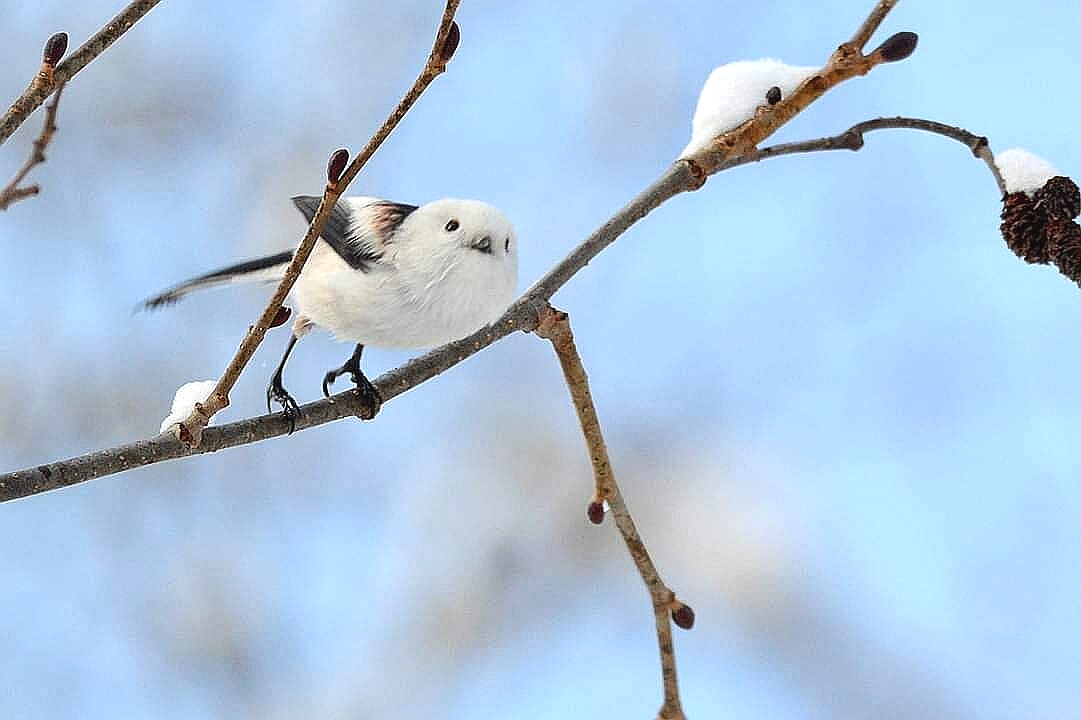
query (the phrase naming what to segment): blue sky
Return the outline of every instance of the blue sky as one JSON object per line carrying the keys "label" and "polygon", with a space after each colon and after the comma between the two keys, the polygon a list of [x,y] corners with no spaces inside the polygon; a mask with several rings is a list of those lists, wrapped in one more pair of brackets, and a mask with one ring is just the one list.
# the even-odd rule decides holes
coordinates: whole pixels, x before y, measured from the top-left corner
{"label": "blue sky", "polygon": [[[730,171],[650,214],[555,296],[571,316],[624,491],[665,577],[698,611],[698,626],[676,637],[686,705],[691,717],[1066,717],[1081,714],[1076,623],[1081,397],[1072,376],[1081,352],[1079,289],[1052,269],[1024,265],[998,237],[999,198],[989,173],[960,144],[901,130],[872,134],[862,152],[784,158]],[[0,708],[3,717],[351,717],[392,711],[401,717],[552,717],[568,711],[650,718],[661,698],[647,599],[610,525],[588,526],[589,471],[554,358],[536,338],[516,335],[388,405],[374,424],[339,423],[262,444],[120,475],[0,507],[0,631],[12,660]],[[48,162],[33,173],[44,192],[0,216],[0,282],[10,291],[0,374],[0,460],[10,469],[152,435],[179,384],[219,374],[266,297],[258,287],[209,293],[157,314],[131,314],[137,301],[184,277],[296,243],[304,228],[288,197],[318,191],[330,150],[360,147],[408,85],[428,50],[439,3],[358,4],[327,2],[163,3],[67,88]],[[862,20],[872,3],[466,3],[458,14],[464,38],[456,58],[352,186],[352,192],[417,203],[445,196],[477,197],[498,205],[518,226],[524,288],[659,174],[687,142],[696,95],[710,69],[726,61],[767,57],[818,65]],[[880,32],[918,31],[917,54],[836,89],[781,131],[777,141],[830,135],[869,117],[903,114],[957,124],[989,137],[995,150],[1023,145],[1075,176],[1081,163],[1076,137],[1076,3],[900,3]],[[14,99],[34,72],[44,38],[63,28],[75,45],[114,15],[121,2],[20,4],[7,10],[0,50],[0,95]],[[323,373],[346,358],[348,348],[316,335],[297,347],[286,381],[301,402],[316,398]],[[273,333],[242,378],[225,419],[261,413],[264,385],[287,338]],[[40,125],[36,116],[0,149],[0,179],[20,166]],[[371,375],[404,361],[410,354],[374,350],[364,356]]]}

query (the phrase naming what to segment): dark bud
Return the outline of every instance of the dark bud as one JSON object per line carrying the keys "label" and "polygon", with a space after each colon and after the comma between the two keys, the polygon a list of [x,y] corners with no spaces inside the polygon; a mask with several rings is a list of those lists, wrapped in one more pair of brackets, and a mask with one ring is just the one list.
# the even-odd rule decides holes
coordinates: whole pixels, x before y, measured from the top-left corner
{"label": "dark bud", "polygon": [[339,180],[349,160],[349,150],[342,148],[333,152],[329,159],[327,169],[327,174],[328,182],[335,185]]}
{"label": "dark bud", "polygon": [[441,63],[446,64],[451,60],[459,45],[461,37],[460,29],[456,22],[452,22],[450,28],[439,52],[438,57]]}
{"label": "dark bud", "polygon": [[47,65],[54,66],[59,62],[66,52],[68,45],[68,35],[64,32],[60,32],[51,36],[44,46],[42,62]]}
{"label": "dark bud", "polygon": [[1054,220],[1049,224],[1047,232],[1049,249],[1056,266],[1062,274],[1068,277],[1076,283],[1081,284],[1081,226],[1072,220]]}
{"label": "dark bud", "polygon": [[771,106],[775,105],[781,101],[782,97],[781,89],[777,86],[773,86],[766,92],[766,101]]}
{"label": "dark bud", "polygon": [[1000,229],[1007,246],[1019,257],[1029,263],[1038,264],[1045,264],[1050,261],[1050,257],[1046,235],[1047,219],[1043,212],[1038,210],[1035,201],[1024,192],[1008,193],[1004,198]]}
{"label": "dark bud", "polygon": [[873,53],[879,55],[884,62],[894,62],[906,59],[915,51],[918,43],[918,34],[911,32],[898,32],[883,42]]}
{"label": "dark bud", "polygon": [[1038,211],[1042,211],[1050,220],[1071,220],[1081,214],[1081,192],[1078,187],[1069,177],[1057,176],[1048,180],[1043,186],[1032,195]]}
{"label": "dark bud", "polygon": [[587,515],[591,523],[598,525],[603,523],[605,513],[604,509],[604,505],[602,501],[594,500],[589,503],[587,510]]}
{"label": "dark bud", "polygon": [[289,319],[291,315],[291,308],[284,306],[280,306],[274,318],[271,322],[269,328],[275,328],[284,325]]}
{"label": "dark bud", "polygon": [[695,613],[691,607],[681,602],[677,601],[678,605],[671,610],[671,616],[674,623],[682,629],[689,630],[693,628],[695,620]]}

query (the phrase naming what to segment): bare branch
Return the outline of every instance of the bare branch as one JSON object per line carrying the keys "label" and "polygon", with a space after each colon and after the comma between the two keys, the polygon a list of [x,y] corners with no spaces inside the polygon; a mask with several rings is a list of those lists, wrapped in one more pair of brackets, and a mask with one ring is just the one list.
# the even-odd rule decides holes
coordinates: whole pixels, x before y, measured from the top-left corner
{"label": "bare branch", "polygon": [[69,81],[83,68],[101,54],[114,42],[162,0],[137,0],[130,4],[69,57],[51,72],[39,72],[26,90],[0,119],[0,146],[6,141],[34,110],[41,106],[57,87]]}
{"label": "bare branch", "polygon": [[[255,325],[250,328],[237,351],[208,398],[202,403],[197,403],[191,415],[177,426],[177,436],[186,444],[195,447],[200,444],[203,432],[213,415],[229,405],[229,393],[277,317],[283,302],[295,283],[314,246],[337,200],[433,80],[443,73],[458,44],[459,30],[453,19],[460,0],[447,0],[433,47],[422,71],[410,89],[362,150],[339,177],[329,177],[322,199],[303,239],[297,248],[284,276]],[[328,175],[338,175],[335,168],[340,151],[336,151],[328,168]]]}
{"label": "bare branch", "polygon": [[889,13],[897,4],[900,0],[880,0],[872,11],[869,16],[855,33],[849,42],[858,49],[862,50]]}
{"label": "bare branch", "polygon": [[609,505],[616,525],[649,592],[654,610],[662,671],[664,698],[658,717],[667,720],[684,720],[679,694],[674,648],[671,634],[670,615],[678,612],[693,623],[693,613],[662,580],[638,531],[612,471],[606,445],[589,388],[587,375],[576,347],[567,314],[547,306],[542,312],[536,330],[537,335],[550,341],[558,357],[579,421],[593,467],[595,479],[595,492],[590,505],[590,519],[598,523],[603,517],[594,514],[592,509],[605,502]]}
{"label": "bare branch", "polygon": [[41,188],[36,184],[20,187],[21,183],[35,166],[46,161],[45,152],[57,129],[56,118],[59,102],[65,84],[59,84],[50,104],[46,106],[46,114],[41,133],[34,142],[30,156],[8,185],[0,191],[0,211],[5,210],[17,201],[37,195]]}
{"label": "bare branch", "polygon": [[743,156],[729,160],[725,165],[725,169],[784,155],[836,150],[860,150],[864,144],[864,135],[869,132],[886,129],[912,129],[940,135],[954,140],[968,147],[976,157],[984,161],[992,174],[1000,191],[1005,194],[1005,183],[995,162],[987,137],[974,134],[962,128],[924,119],[899,117],[879,118],[862,122],[837,135],[810,140],[788,143],[762,148]]}

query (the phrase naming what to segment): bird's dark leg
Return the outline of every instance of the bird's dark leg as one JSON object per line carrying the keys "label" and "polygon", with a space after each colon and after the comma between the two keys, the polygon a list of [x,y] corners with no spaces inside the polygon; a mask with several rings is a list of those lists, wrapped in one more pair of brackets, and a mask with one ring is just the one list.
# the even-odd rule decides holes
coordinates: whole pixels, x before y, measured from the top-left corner
{"label": "bird's dark leg", "polygon": [[366,377],[359,366],[364,347],[363,344],[358,344],[350,358],[340,367],[330,371],[325,375],[322,387],[325,397],[330,397],[330,386],[340,376],[348,373],[356,386],[356,391],[360,396],[365,405],[365,412],[360,416],[366,419],[372,419],[378,412],[382,403],[382,398],[378,391]]}
{"label": "bird's dark leg", "polygon": [[298,339],[297,335],[293,333],[284,354],[272,377],[266,393],[268,413],[271,411],[271,403],[275,402],[281,405],[284,413],[290,422],[290,435],[295,429],[295,421],[299,414],[299,408],[295,400],[284,388],[282,382],[282,376],[285,365]]}

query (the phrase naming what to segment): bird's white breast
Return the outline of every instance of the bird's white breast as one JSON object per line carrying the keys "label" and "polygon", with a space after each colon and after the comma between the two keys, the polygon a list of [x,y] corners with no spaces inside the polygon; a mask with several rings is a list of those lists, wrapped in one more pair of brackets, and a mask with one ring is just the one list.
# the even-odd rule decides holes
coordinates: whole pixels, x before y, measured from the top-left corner
{"label": "bird's white breast", "polygon": [[324,241],[319,241],[294,288],[294,296],[300,313],[317,325],[330,331],[339,339],[378,347],[399,348],[433,347],[465,336],[499,317],[513,299],[516,288],[517,268],[513,258],[504,261],[463,248],[455,248],[443,258],[426,258],[421,266],[411,259],[388,251],[387,257],[364,272],[351,268]]}

